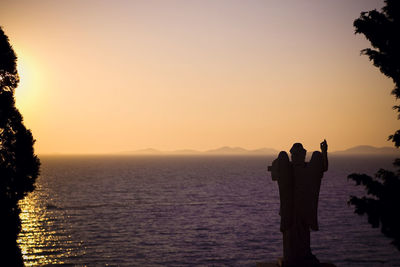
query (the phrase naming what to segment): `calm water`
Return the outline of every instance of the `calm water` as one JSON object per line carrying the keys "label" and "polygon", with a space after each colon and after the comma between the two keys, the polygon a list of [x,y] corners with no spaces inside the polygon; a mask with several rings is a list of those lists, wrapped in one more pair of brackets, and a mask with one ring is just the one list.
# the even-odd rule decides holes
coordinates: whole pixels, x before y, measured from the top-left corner
{"label": "calm water", "polygon": [[[272,157],[42,157],[42,173],[37,182],[37,189],[21,202],[22,231],[19,240],[24,256],[26,265],[65,264],[74,265],[178,266],[253,266],[260,261],[273,261],[282,255],[278,210],[279,202],[277,185],[266,171],[267,165],[271,163]],[[321,260],[332,262],[339,266],[400,266],[400,255],[378,229],[373,229],[367,224],[366,219],[353,213],[353,208],[346,205],[350,194],[358,195],[364,191],[346,180],[347,174],[354,172],[375,173],[379,167],[391,168],[392,158],[345,158],[331,157],[329,170],[322,181],[319,207],[320,231],[312,233],[312,250]]]}

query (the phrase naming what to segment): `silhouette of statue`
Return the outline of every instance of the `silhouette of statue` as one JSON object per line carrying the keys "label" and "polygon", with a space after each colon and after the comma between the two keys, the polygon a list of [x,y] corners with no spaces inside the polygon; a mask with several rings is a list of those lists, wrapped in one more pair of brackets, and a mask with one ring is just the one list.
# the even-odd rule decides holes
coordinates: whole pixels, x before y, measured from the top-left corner
{"label": "silhouette of statue", "polygon": [[318,200],[321,182],[324,173],[328,168],[328,163],[327,152],[328,146],[325,139],[320,145],[321,152],[315,151],[312,155],[310,162],[305,162],[306,151],[303,147],[301,143],[295,143],[290,150],[291,156],[291,163],[289,160],[288,154],[284,151],[280,152],[277,159],[274,160],[268,169],[271,173],[272,179],[278,182],[280,201],[280,212],[281,220],[280,229],[283,234],[283,262],[280,264],[285,267],[290,266],[320,266],[318,259],[311,253],[310,242],[310,230],[318,230],[318,221],[317,216]]}

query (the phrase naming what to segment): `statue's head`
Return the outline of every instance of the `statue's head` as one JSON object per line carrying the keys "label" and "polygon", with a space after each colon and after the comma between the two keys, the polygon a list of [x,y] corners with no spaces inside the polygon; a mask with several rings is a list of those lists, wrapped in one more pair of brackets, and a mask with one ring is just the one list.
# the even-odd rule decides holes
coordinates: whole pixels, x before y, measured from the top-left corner
{"label": "statue's head", "polygon": [[295,143],[290,150],[292,163],[295,165],[300,165],[305,163],[306,151],[303,147],[301,143]]}

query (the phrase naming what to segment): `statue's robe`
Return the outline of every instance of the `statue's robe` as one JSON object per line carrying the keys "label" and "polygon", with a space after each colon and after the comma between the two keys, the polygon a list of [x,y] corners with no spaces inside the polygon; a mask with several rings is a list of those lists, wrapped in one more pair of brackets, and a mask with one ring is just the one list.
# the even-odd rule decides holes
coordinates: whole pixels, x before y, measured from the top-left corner
{"label": "statue's robe", "polygon": [[322,154],[318,151],[314,152],[310,161],[300,166],[293,166],[286,152],[281,152],[278,157],[272,164],[272,179],[278,182],[280,197],[281,230],[283,234],[284,260],[287,264],[291,264],[309,261],[313,261],[315,257],[311,254],[310,243],[310,229],[314,230],[318,230],[318,219],[317,215],[318,205],[318,200],[322,176],[324,171]]}
{"label": "statue's robe", "polygon": [[281,232],[283,232],[290,227],[293,222],[294,196],[294,192],[293,191],[294,187],[293,180],[292,166],[289,160],[289,158],[286,152],[282,151],[279,154],[277,159],[272,162],[272,168],[271,173],[272,179],[277,181],[278,183],[280,199],[280,209],[279,213],[281,217],[281,221],[280,228]]}
{"label": "statue's robe", "polygon": [[305,201],[304,205],[308,207],[302,217],[306,218],[306,222],[310,227],[311,229],[316,231],[319,230],[318,221],[318,204],[321,181],[323,176],[324,170],[323,158],[321,152],[315,151],[312,155],[310,162],[307,165],[307,176],[305,176],[305,182],[308,194],[306,194]]}

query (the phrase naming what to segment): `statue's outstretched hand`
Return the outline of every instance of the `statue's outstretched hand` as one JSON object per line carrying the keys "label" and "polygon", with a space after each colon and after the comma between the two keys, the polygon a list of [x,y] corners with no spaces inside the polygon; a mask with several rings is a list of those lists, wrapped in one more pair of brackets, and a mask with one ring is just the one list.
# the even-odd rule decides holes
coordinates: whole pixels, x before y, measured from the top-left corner
{"label": "statue's outstretched hand", "polygon": [[324,141],[320,143],[320,147],[322,152],[327,152],[328,148],[328,146],[326,141],[324,138]]}

